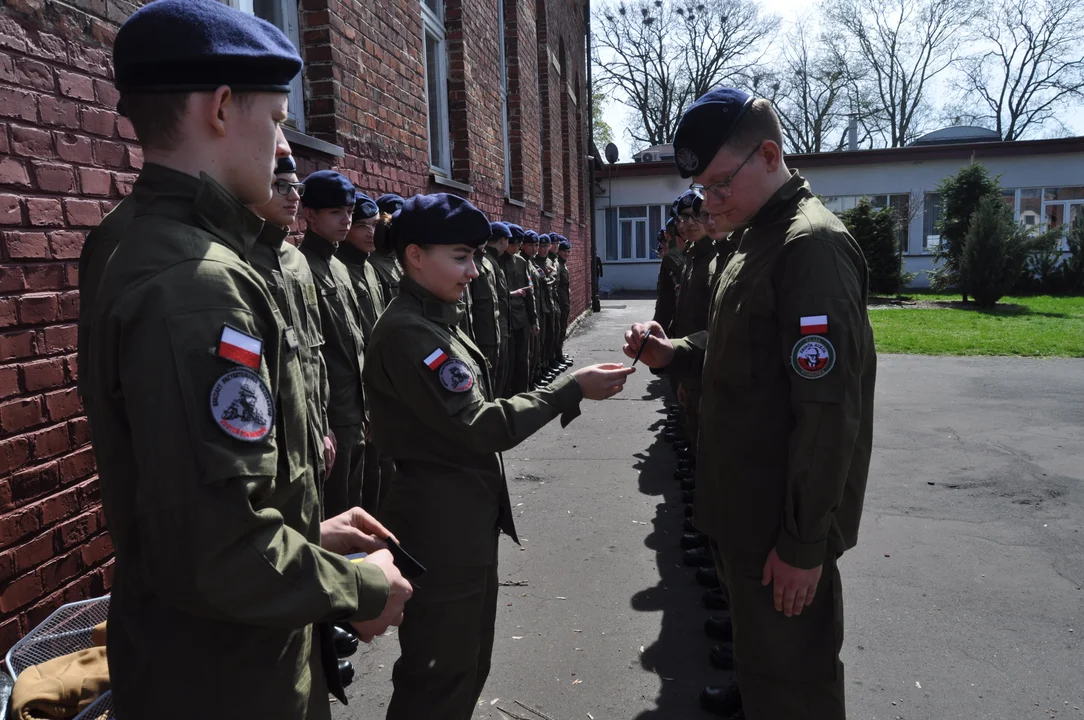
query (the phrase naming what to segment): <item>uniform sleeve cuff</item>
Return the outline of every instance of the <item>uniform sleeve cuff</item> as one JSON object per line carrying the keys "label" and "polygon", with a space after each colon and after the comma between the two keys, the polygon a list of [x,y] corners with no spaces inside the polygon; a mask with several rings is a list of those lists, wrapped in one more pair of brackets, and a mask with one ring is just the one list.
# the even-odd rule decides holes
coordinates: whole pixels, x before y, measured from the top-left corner
{"label": "uniform sleeve cuff", "polygon": [[826,557],[827,541],[821,541],[810,543],[801,543],[783,531],[777,539],[776,552],[780,559],[787,564],[800,569],[812,569],[823,565]]}
{"label": "uniform sleeve cuff", "polygon": [[351,619],[352,622],[361,622],[376,619],[384,611],[390,592],[389,582],[382,569],[376,565],[361,562],[353,564],[357,574],[358,588],[358,610]]}
{"label": "uniform sleeve cuff", "polygon": [[580,404],[583,399],[582,389],[574,376],[570,374],[559,380],[551,387],[556,401],[555,404],[561,413],[561,427],[565,427],[581,414]]}

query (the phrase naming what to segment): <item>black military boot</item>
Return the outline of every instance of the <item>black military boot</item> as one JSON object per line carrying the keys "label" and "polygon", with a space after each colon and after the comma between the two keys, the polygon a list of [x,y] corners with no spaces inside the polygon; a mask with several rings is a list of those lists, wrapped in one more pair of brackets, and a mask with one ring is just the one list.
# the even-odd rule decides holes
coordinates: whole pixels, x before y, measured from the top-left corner
{"label": "black military boot", "polygon": [[702,603],[707,610],[718,611],[724,610],[729,611],[729,604],[721,589],[713,589],[704,592],[702,596]]}
{"label": "black military boot", "polygon": [[686,504],[684,512],[687,518],[691,518],[694,513],[694,506],[691,504]]}
{"label": "black military boot", "polygon": [[344,688],[348,687],[353,681],[355,674],[354,668],[351,662],[345,659],[340,659],[338,662],[338,668],[342,686]]}
{"label": "black military boot", "polygon": [[690,550],[707,546],[708,542],[708,537],[694,530],[683,535],[680,542],[681,548],[685,550]]}
{"label": "black military boot", "polygon": [[739,688],[736,681],[727,686],[707,686],[700,695],[700,706],[706,711],[734,720],[733,716],[742,711],[742,702]]}
{"label": "black military boot", "polygon": [[693,519],[690,517],[686,517],[683,522],[683,530],[688,533],[698,532],[695,526]]}
{"label": "black military boot", "polygon": [[714,567],[714,559],[709,548],[702,546],[693,549],[687,550],[683,553],[683,563],[688,566],[699,567]]}
{"label": "black military boot", "polygon": [[712,666],[718,669],[726,671],[733,671],[735,667],[734,662],[733,643],[723,643],[713,647],[709,654],[709,661]]}
{"label": "black military boot", "polygon": [[694,490],[696,485],[695,477],[685,477],[680,481],[680,485],[683,490]]}
{"label": "black military boot", "polygon": [[693,503],[695,500],[695,490],[683,490],[683,498],[684,502],[689,503]]}
{"label": "black military boot", "polygon": [[680,469],[675,471],[674,476],[675,480],[681,481],[686,479],[695,477],[695,472],[691,469]]}
{"label": "black military boot", "polygon": [[695,577],[697,582],[701,585],[708,588],[719,588],[720,584],[716,569],[713,564],[712,566],[701,567],[697,569]]}
{"label": "black military boot", "polygon": [[338,658],[346,658],[352,656],[357,650],[359,646],[359,642],[357,636],[339,626],[333,625],[331,631],[335,651]]}
{"label": "black military boot", "polygon": [[705,634],[710,638],[725,643],[733,643],[733,632],[731,620],[729,612],[710,617],[705,622],[704,628]]}

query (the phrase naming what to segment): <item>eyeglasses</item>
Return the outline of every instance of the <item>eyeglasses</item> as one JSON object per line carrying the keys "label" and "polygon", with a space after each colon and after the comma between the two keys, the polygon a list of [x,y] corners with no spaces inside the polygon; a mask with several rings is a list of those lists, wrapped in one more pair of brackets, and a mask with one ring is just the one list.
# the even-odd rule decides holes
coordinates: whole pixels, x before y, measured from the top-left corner
{"label": "eyeglasses", "polygon": [[710,192],[716,197],[721,200],[728,199],[732,194],[731,183],[740,171],[756,154],[760,150],[759,144],[752,152],[750,152],[738,167],[725,181],[706,186],[699,184],[691,184],[690,189],[698,191],[702,194],[706,192]]}
{"label": "eyeglasses", "polygon": [[710,215],[707,213],[702,213],[688,216],[684,215],[678,215],[675,220],[677,225],[682,225],[692,223],[704,224],[710,219]]}
{"label": "eyeglasses", "polygon": [[294,183],[284,179],[274,181],[273,186],[279,195],[288,195],[292,188],[297,194],[299,198],[304,195],[306,187],[303,183],[298,182]]}

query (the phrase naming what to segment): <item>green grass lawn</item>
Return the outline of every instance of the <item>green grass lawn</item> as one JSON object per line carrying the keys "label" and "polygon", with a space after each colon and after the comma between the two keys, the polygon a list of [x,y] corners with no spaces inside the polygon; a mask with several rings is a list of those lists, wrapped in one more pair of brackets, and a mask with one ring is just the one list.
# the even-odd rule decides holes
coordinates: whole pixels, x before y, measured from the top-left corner
{"label": "green grass lawn", "polygon": [[[1084,297],[1006,297],[993,308],[985,310],[970,306],[954,308],[915,308],[871,309],[869,313],[874,330],[878,353],[904,353],[930,355],[987,355],[1084,357]],[[915,294],[910,299],[921,302],[960,300],[959,296]]]}

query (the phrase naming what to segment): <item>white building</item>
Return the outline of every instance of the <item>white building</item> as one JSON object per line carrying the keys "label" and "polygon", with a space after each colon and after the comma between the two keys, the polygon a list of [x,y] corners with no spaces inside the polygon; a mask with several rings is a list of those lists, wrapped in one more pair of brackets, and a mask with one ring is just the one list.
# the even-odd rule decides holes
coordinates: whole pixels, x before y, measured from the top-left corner
{"label": "white building", "polygon": [[[909,147],[787,156],[788,167],[799,170],[830,209],[840,211],[854,207],[863,196],[876,206],[903,206],[902,214],[911,220],[901,233],[906,270],[919,273],[912,286],[925,287],[929,283],[924,270],[933,269],[932,247],[940,241],[936,229],[940,208],[936,185],[972,160],[984,164],[1000,181],[1020,223],[1053,227],[1084,223],[1084,137],[1008,142],[993,141],[972,132],[961,138],[964,128],[950,128],[930,134]],[[602,290],[655,290],[659,261],[654,251],[656,233],[665,221],[671,202],[690,185],[679,176],[673,160],[607,165],[595,174],[597,249],[605,269],[599,285]]]}

